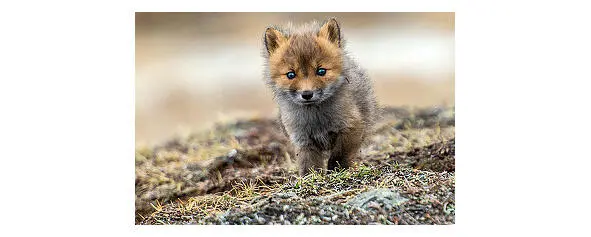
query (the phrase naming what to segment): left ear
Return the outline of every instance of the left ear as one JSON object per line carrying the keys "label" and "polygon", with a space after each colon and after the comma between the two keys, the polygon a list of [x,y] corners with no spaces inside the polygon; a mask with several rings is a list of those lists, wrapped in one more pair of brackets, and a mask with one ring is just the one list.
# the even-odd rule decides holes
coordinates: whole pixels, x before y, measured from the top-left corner
{"label": "left ear", "polygon": [[319,37],[327,39],[328,41],[336,45],[338,46],[336,47],[341,47],[341,41],[340,28],[335,18],[332,18],[326,22],[320,29],[318,36]]}

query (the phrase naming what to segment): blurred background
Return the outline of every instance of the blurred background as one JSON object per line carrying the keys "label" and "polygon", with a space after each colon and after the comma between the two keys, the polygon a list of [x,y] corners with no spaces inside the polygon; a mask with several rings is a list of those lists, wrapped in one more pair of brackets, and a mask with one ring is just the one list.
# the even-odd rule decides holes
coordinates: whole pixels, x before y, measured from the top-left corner
{"label": "blurred background", "polygon": [[276,116],[276,107],[272,99],[272,94],[262,81],[263,61],[261,54],[263,31],[269,24],[300,23],[316,19],[320,21],[336,16],[342,29],[349,53],[366,69],[374,83],[379,102],[383,105],[418,107],[443,105],[454,106],[454,13],[135,13],[135,61],[136,65],[135,98],[136,107],[135,127],[136,145],[152,145],[171,138],[177,134],[181,135],[205,129],[217,122],[223,122],[243,118]]}

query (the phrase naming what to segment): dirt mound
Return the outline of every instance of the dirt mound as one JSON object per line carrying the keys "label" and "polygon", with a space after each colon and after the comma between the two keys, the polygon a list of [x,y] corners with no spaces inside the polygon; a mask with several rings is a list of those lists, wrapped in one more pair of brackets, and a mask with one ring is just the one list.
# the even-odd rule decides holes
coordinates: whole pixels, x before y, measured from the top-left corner
{"label": "dirt mound", "polygon": [[[163,145],[152,148],[140,148],[136,150],[136,220],[154,211],[153,207],[156,202],[168,202],[193,196],[219,192],[230,190],[237,180],[251,180],[260,179],[268,183],[285,182],[287,170],[282,166],[289,158],[287,151],[287,140],[280,132],[278,125],[273,120],[263,119],[255,119],[224,125],[218,125],[208,133],[194,134],[185,138],[176,138]],[[260,169],[259,165],[263,165],[264,169]]]}
{"label": "dirt mound", "polygon": [[[363,159],[356,160],[356,168],[321,174],[314,174],[304,177],[297,177],[291,146],[273,119],[255,119],[217,126],[209,132],[196,134],[183,138],[178,138],[158,147],[136,149],[136,223],[142,224],[354,224],[449,224],[454,222],[454,192],[455,150],[453,109],[434,109],[412,110],[404,108],[387,108],[384,121],[369,146],[365,150]],[[399,205],[389,205],[383,202],[386,198],[376,198],[364,207],[346,204],[365,192],[388,189],[406,200]]]}
{"label": "dirt mound", "polygon": [[[160,206],[158,210],[141,222],[144,224],[452,224],[454,220],[454,193],[455,175],[446,172],[440,173],[390,166],[383,166],[377,169],[362,166],[355,169],[329,173],[325,175],[316,174],[293,180],[281,186],[261,188],[261,184],[248,184],[229,192],[218,195],[210,195],[202,198]],[[390,190],[385,196],[381,190]]]}

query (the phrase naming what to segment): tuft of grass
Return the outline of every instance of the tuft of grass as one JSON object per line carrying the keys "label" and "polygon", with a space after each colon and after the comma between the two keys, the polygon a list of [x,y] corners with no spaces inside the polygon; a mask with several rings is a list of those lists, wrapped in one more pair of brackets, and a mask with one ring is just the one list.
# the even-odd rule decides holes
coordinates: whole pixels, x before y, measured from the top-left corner
{"label": "tuft of grass", "polygon": [[250,202],[257,198],[262,196],[278,188],[277,186],[272,186],[266,185],[260,181],[251,182],[253,181],[244,182],[246,181],[242,181],[234,184],[232,190],[217,194],[209,194],[200,196],[192,197],[185,201],[179,199],[175,205],[177,210],[183,214],[189,213],[201,217],[218,214],[226,211],[231,208],[242,208],[250,206]]}
{"label": "tuft of grass", "polygon": [[283,192],[293,192],[302,197],[317,196],[319,197],[335,195],[339,193],[348,192],[352,194],[365,189],[367,185],[374,184],[382,173],[381,170],[372,168],[361,164],[355,168],[345,169],[338,169],[334,171],[323,172],[313,171],[309,174],[303,177],[296,177],[294,181],[281,186],[280,191]]}
{"label": "tuft of grass", "polygon": [[157,200],[156,201],[156,205],[153,204],[155,203],[150,203],[150,204],[155,210],[155,212],[161,212],[163,209],[163,207],[161,203]]}

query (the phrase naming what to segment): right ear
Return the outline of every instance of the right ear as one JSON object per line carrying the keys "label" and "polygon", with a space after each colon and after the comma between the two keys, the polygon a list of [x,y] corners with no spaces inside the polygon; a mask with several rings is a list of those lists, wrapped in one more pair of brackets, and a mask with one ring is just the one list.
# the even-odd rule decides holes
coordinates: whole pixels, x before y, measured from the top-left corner
{"label": "right ear", "polygon": [[268,53],[271,54],[281,45],[286,42],[287,39],[285,37],[282,33],[275,29],[271,27],[268,27],[265,32],[265,45]]}

